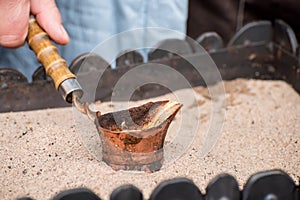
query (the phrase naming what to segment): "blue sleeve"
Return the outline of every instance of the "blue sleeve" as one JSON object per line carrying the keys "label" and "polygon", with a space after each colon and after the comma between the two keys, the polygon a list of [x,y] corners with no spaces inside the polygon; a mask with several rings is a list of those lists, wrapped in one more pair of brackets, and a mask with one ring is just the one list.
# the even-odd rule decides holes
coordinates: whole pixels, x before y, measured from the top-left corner
{"label": "blue sleeve", "polygon": [[[83,53],[92,51],[97,45],[118,33],[139,28],[152,27],[160,27],[170,29],[184,33],[186,32],[186,26],[188,7],[188,0],[97,0],[74,0],[70,1],[66,0],[57,0],[56,2],[62,15],[63,23],[70,36],[71,40],[69,44],[65,46],[58,46],[61,55],[70,63],[74,58]],[[16,50],[8,49],[0,47],[0,67],[6,67],[15,68],[24,74],[31,80],[31,76],[34,71],[39,65],[34,55],[26,45]],[[153,43],[166,38],[157,33]]]}

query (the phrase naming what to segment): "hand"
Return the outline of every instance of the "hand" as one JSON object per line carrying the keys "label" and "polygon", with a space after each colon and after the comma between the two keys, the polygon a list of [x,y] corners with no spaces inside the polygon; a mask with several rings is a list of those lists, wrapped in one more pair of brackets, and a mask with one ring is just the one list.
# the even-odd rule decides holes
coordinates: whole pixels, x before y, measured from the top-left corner
{"label": "hand", "polygon": [[27,35],[28,29],[29,13],[33,14],[36,18],[41,27],[46,31],[52,40],[59,44],[67,44],[69,41],[69,37],[62,24],[61,16],[57,7],[54,0],[0,0],[0,11],[1,15],[0,28],[0,45],[6,47],[14,48],[23,45]]}

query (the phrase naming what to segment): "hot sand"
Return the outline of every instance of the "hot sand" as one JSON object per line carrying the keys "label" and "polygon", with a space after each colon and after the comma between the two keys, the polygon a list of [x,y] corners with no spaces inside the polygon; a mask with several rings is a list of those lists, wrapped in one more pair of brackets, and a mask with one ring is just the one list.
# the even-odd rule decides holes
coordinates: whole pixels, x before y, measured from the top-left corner
{"label": "hot sand", "polygon": [[[83,145],[78,132],[77,124],[74,120],[74,112],[72,108],[63,108],[11,113],[0,113],[1,126],[0,137],[0,165],[1,181],[0,194],[1,199],[14,199],[18,197],[30,196],[35,199],[50,199],[59,192],[68,189],[79,187],[86,187],[92,190],[103,199],[108,199],[111,192],[117,187],[123,184],[133,184],[142,190],[144,197],[148,199],[153,189],[163,180],[178,177],[186,177],[192,179],[203,194],[209,181],[219,173],[228,173],[235,176],[241,188],[252,174],[262,170],[281,169],[288,173],[298,185],[300,173],[300,96],[286,83],[282,81],[269,81],[237,79],[233,81],[225,82],[226,94],[225,102],[219,108],[218,120],[223,127],[218,137],[210,137],[215,144],[209,153],[201,157],[202,147],[208,137],[207,133],[210,123],[212,99],[208,95],[207,89],[199,87],[195,88],[196,94],[196,101],[184,104],[181,114],[191,109],[196,116],[190,115],[191,120],[182,119],[183,130],[192,129],[194,120],[200,122],[196,137],[192,139],[192,144],[187,146],[182,155],[171,162],[167,162],[160,171],[154,173],[114,171],[104,163],[97,160]],[[165,144],[170,144],[173,138],[172,131],[176,130],[177,122],[181,120],[180,113],[172,125],[166,139]],[[105,113],[111,110],[115,106],[107,102],[99,105],[98,109]],[[172,151],[177,152],[176,145],[166,153],[173,156]],[[139,102],[130,102],[136,106],[150,100]],[[169,94],[155,99],[169,99]],[[187,90],[179,91],[178,95],[184,95]],[[226,113],[224,123],[222,123],[222,113]],[[192,110],[200,108],[200,115]]]}

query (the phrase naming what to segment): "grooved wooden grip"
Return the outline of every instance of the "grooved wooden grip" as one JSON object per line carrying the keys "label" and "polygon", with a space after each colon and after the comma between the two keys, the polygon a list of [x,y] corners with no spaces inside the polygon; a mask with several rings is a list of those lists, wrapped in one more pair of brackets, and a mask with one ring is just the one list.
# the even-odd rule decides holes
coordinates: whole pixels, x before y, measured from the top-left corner
{"label": "grooved wooden grip", "polygon": [[55,86],[57,90],[62,82],[70,78],[76,78],[76,76],[72,73],[70,71],[65,60],[59,55],[58,50],[51,42],[49,38],[47,33],[42,29],[34,18],[30,18],[29,23],[29,27],[27,39],[29,46],[35,53],[39,62],[44,66],[47,75],[53,79]]}

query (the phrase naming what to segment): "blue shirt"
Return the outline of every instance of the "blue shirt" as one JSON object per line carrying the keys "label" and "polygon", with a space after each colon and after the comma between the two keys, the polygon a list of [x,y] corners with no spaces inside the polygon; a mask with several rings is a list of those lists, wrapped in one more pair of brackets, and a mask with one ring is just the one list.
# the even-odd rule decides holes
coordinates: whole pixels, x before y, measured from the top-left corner
{"label": "blue shirt", "polygon": [[[62,16],[63,24],[69,34],[71,39],[69,44],[65,46],[58,46],[60,54],[69,64],[74,58],[83,53],[92,51],[97,45],[115,35],[124,31],[133,30],[138,28],[155,27],[160,27],[169,29],[183,33],[182,35],[168,35],[167,37],[183,39],[186,32],[186,26],[188,7],[188,0],[83,0],[57,0],[56,2]],[[24,46],[17,49],[9,49],[0,47],[0,67],[16,68],[31,80],[31,76],[40,64],[37,62],[36,57],[32,51],[28,47],[26,43]],[[152,37],[153,45],[161,40],[166,38],[166,35],[156,34]],[[129,46],[132,40],[128,40]]]}

